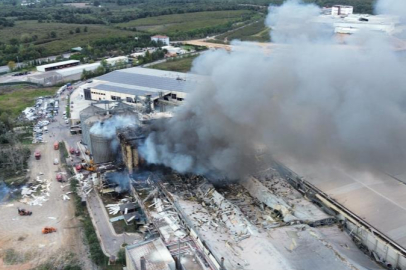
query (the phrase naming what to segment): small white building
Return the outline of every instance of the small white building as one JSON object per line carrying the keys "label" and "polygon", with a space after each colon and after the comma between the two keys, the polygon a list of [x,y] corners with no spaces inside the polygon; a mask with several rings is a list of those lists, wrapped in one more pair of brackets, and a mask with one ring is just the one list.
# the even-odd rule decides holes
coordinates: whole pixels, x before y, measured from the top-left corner
{"label": "small white building", "polygon": [[336,5],[331,8],[331,15],[336,16],[347,16],[351,14],[353,14],[353,6]]}
{"label": "small white building", "polygon": [[163,44],[169,45],[170,43],[169,37],[167,36],[160,35],[156,35],[151,37],[151,41],[160,42],[165,43]]}

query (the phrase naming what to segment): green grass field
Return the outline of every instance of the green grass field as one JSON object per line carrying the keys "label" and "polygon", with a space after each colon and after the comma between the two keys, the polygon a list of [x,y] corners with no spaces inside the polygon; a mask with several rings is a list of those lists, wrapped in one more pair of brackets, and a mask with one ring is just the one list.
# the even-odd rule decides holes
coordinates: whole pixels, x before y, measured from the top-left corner
{"label": "green grass field", "polygon": [[216,39],[222,42],[228,43],[234,39],[238,39],[244,41],[270,42],[270,37],[269,33],[270,29],[264,25],[264,20],[259,20],[259,21],[251,24],[243,28],[220,35],[216,37]]}
{"label": "green grass field", "polygon": [[152,34],[156,33],[169,35],[172,33],[189,31],[197,29],[221,25],[239,20],[245,16],[254,14],[254,11],[244,10],[231,10],[229,11],[223,11],[201,12],[178,14],[166,15],[135,20],[125,23],[116,24],[116,26],[122,27],[134,27],[141,31],[146,31]]}
{"label": "green grass field", "polygon": [[[25,34],[30,36],[37,35],[38,39],[35,43],[43,43],[34,46],[40,46],[44,47],[52,54],[58,54],[69,50],[74,47],[81,46],[85,46],[90,42],[102,38],[127,36],[130,35],[135,36],[135,32],[117,29],[111,26],[101,25],[84,25],[60,23],[39,23],[36,21],[17,21],[15,27],[7,27],[0,30],[0,42],[6,42],[13,38],[19,39]],[[53,31],[57,33],[57,37],[53,39],[48,38],[47,35]],[[80,27],[81,33],[75,33],[76,27]],[[88,32],[84,32],[84,27],[87,26]],[[72,30],[73,34],[68,33]]]}
{"label": "green grass field", "polygon": [[14,86],[2,86],[0,89],[0,113],[5,112],[9,114],[13,117],[17,117],[26,107],[33,106],[35,103],[35,98],[40,96],[53,95],[57,92],[58,87],[36,88],[32,86],[24,85],[16,85]]}
{"label": "green grass field", "polygon": [[163,70],[181,72],[189,72],[191,69],[193,60],[198,56],[196,55],[192,56],[171,60],[169,60],[166,62],[154,65],[149,68],[151,68]]}

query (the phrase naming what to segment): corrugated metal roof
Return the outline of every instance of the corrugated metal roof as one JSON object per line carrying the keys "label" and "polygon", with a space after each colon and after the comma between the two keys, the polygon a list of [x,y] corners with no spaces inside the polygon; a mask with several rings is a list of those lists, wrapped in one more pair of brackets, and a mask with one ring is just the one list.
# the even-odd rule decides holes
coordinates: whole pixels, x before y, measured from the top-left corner
{"label": "corrugated metal roof", "polygon": [[144,75],[146,74],[131,73],[116,71],[104,75],[97,78],[99,80],[110,82],[125,84],[131,85],[158,89],[162,90],[173,91],[184,91],[186,87],[187,82],[183,80],[180,80],[158,76]]}
{"label": "corrugated metal roof", "polygon": [[130,88],[114,86],[106,84],[101,84],[94,87],[95,89],[108,91],[112,92],[121,93],[139,96],[151,95],[151,97],[157,97],[159,96],[159,92],[149,91],[142,90]]}
{"label": "corrugated metal roof", "polygon": [[38,67],[42,68],[46,69],[44,68],[56,67],[62,65],[77,63],[81,62],[77,60],[66,60],[68,61],[64,61],[55,63],[47,64],[39,66],[37,66],[38,69]]}

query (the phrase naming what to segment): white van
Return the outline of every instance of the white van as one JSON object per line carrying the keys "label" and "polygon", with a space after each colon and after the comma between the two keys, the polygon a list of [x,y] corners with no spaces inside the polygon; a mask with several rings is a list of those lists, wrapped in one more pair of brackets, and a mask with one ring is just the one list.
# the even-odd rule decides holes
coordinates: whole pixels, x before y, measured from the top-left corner
{"label": "white van", "polygon": [[43,132],[48,133],[48,128],[49,127],[45,126],[44,125]]}
{"label": "white van", "polygon": [[64,117],[66,115],[66,111],[64,111],[63,113]]}

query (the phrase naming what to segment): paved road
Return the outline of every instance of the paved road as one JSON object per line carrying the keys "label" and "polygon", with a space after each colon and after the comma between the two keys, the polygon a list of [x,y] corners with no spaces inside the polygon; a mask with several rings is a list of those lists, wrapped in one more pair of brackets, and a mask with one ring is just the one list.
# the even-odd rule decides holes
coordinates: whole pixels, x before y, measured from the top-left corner
{"label": "paved road", "polygon": [[138,234],[129,234],[125,233],[121,234],[116,234],[113,227],[108,218],[106,210],[97,193],[93,190],[87,197],[87,202],[93,222],[93,223],[97,228],[97,232],[98,236],[101,241],[103,250],[106,255],[116,255],[124,243],[128,244],[132,244],[137,242],[141,240],[142,236]]}

